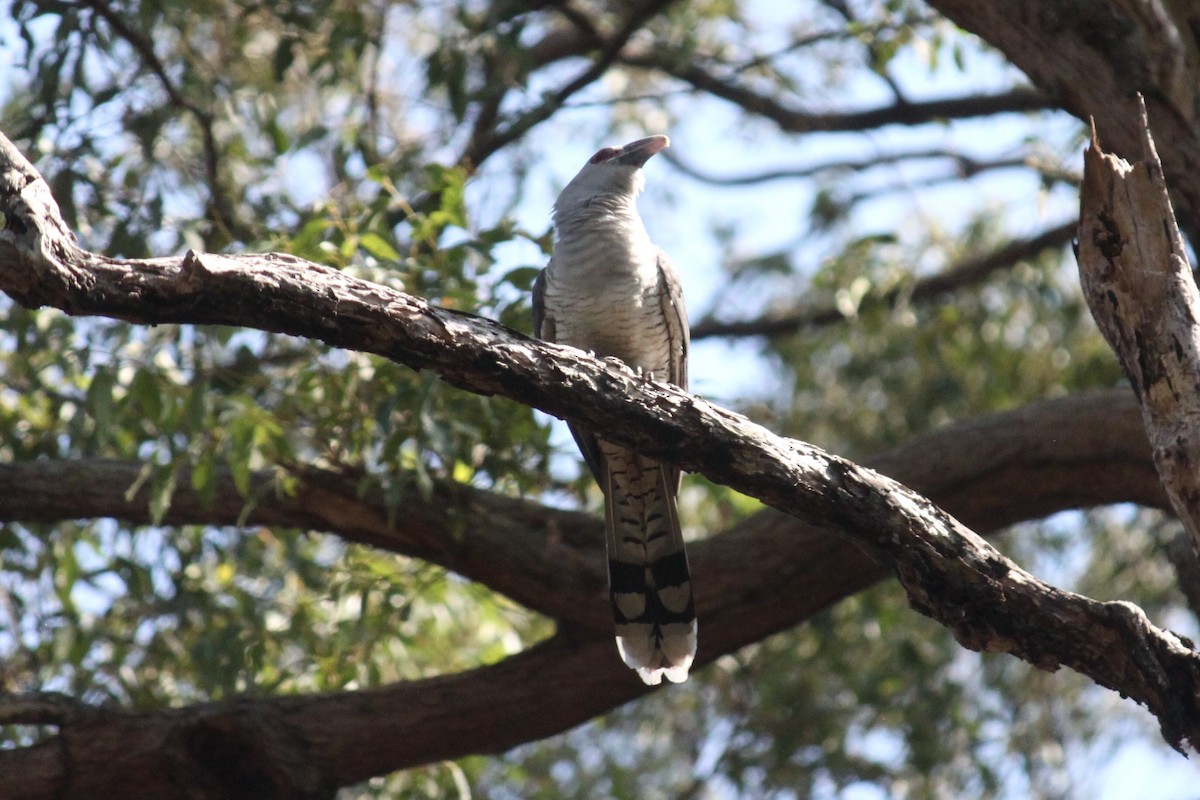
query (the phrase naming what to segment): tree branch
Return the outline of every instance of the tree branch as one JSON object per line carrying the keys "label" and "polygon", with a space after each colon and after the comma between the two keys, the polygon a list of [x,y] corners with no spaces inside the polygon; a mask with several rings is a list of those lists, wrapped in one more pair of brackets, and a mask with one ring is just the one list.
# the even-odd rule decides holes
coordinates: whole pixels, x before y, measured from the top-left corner
{"label": "tree branch", "polygon": [[195,119],[199,129],[205,157],[205,179],[209,189],[210,199],[209,208],[213,224],[226,236],[232,238],[239,235],[243,227],[237,224],[232,204],[222,184],[220,173],[220,156],[214,131],[215,115],[183,95],[167,73],[167,69],[154,51],[153,44],[126,22],[125,18],[100,0],[80,0],[83,6],[90,9],[137,53],[146,69],[157,78],[170,103],[177,108],[188,113]]}
{"label": "tree branch", "polygon": [[[8,141],[0,136],[0,288],[25,305],[51,305],[69,313],[111,316],[137,323],[218,323],[287,333],[376,354],[417,369],[433,369],[446,380],[471,392],[500,394],[602,432],[610,439],[740,490],[819,529],[838,531],[899,577],[914,607],[937,619],[971,649],[1011,653],[1047,670],[1064,664],[1148,706],[1172,746],[1200,742],[1200,659],[1183,639],[1150,625],[1137,609],[1122,603],[1102,603],[1046,585],[1011,562],[946,512],[894,481],[799,441],[785,439],[686,392],[568,348],[536,341],[469,314],[431,307],[422,300],[279,253],[228,257],[189,253],[181,258],[119,261],[80,250],[66,229],[46,185]],[[95,780],[119,758],[156,771],[133,789],[149,795],[181,765],[162,762],[161,751],[132,746],[159,738],[170,721],[184,719],[177,757],[206,763],[214,785],[189,785],[192,796],[230,791],[230,781],[259,786],[271,780],[295,780],[290,796],[329,796],[333,787],[384,771],[447,756],[449,746],[488,751],[552,732],[537,716],[512,710],[563,705],[586,718],[645,691],[599,640],[577,642],[564,635],[479,672],[486,684],[467,673],[370,691],[265,700],[168,712],[121,727],[116,713],[108,730],[130,736],[110,751],[85,745],[93,731],[61,731],[58,744],[96,761],[63,762],[54,744],[19,751],[30,760],[77,781]],[[763,635],[764,619],[744,619],[745,605],[714,609],[701,638],[701,663],[750,636]],[[365,741],[345,729],[380,709],[399,709],[406,714],[374,714],[383,735]],[[411,722],[439,726],[452,737],[431,742],[396,735]],[[761,571],[797,575],[811,566],[783,562],[776,553],[763,553]],[[509,710],[492,730],[483,724],[500,697]],[[729,546],[735,537],[717,537],[714,547]],[[0,766],[10,767],[15,756],[4,751]]]}
{"label": "tree branch", "polygon": [[864,131],[891,125],[919,125],[937,121],[1043,110],[1055,108],[1051,97],[1033,87],[1018,87],[989,95],[976,95],[920,101],[899,100],[889,105],[856,111],[836,112],[814,112],[788,107],[772,96],[758,92],[732,79],[719,77],[691,58],[673,60],[656,51],[621,54],[617,61],[626,65],[659,70],[684,82],[696,89],[728,101],[750,113],[771,120],[782,131],[794,133]]}
{"label": "tree branch", "polygon": [[[218,470],[210,494],[202,497],[191,488],[190,474],[179,474],[169,510],[158,523],[170,525],[250,525],[324,531],[350,541],[429,561],[491,588],[582,633],[608,639],[612,630],[606,599],[602,522],[592,515],[552,508],[449,482],[436,483],[429,496],[413,491],[403,499],[404,514],[391,515],[380,490],[362,491],[360,477],[310,467],[298,473],[299,487],[291,497],[276,490],[273,470],[254,474],[248,500],[239,493],[228,470]],[[1056,400],[954,424],[866,462],[926,495],[980,532],[987,533],[1064,510],[1125,502],[1167,507],[1150,458],[1136,402],[1130,393],[1113,391]],[[773,618],[772,632],[800,623],[811,613],[882,578],[886,573],[847,542],[819,534],[795,519],[771,510],[688,548],[697,580],[699,612],[706,618],[724,608],[746,604],[741,615]],[[115,518],[134,525],[152,525],[149,486],[127,496],[141,475],[142,463],[107,458],[0,464],[0,522],[50,523],[83,518]],[[823,558],[835,565],[821,577],[810,574],[796,587],[793,570],[763,571],[771,552],[789,564],[807,564]],[[774,617],[760,607],[766,597],[796,597],[782,616]],[[931,469],[930,452],[942,454]]]}
{"label": "tree branch", "polygon": [[[790,133],[861,131],[893,124],[916,125],[943,120],[972,118],[1004,113],[1017,113],[1057,108],[1053,96],[1032,87],[1019,87],[989,95],[973,95],[913,102],[901,99],[889,105],[859,111],[839,112],[815,112],[788,107],[771,96],[757,92],[733,77],[721,77],[710,71],[716,64],[701,64],[693,53],[678,54],[661,48],[627,48],[614,51],[612,63],[658,71],[682,81],[693,88],[726,100],[749,112],[771,120],[782,130]],[[577,27],[552,29],[530,49],[533,63],[542,65],[583,53],[597,45],[596,32]],[[728,65],[735,74],[764,60],[756,57],[745,64]]]}
{"label": "tree branch", "polygon": [[143,466],[140,462],[98,458],[0,464],[0,522],[51,523],[80,518],[113,518],[137,525],[251,525],[331,532],[348,541],[395,552],[437,564],[502,593],[533,610],[576,628],[610,636],[612,616],[608,609],[606,575],[603,569],[603,524],[591,515],[551,508],[454,483],[438,482],[427,496],[414,488],[404,497],[402,514],[391,514],[381,489],[362,492],[362,476],[309,467],[294,474],[300,482],[292,496],[279,491],[275,471],[266,470],[253,474],[248,497],[237,491],[230,469],[217,469],[210,492],[202,495],[191,488],[190,473],[180,472],[169,510],[157,521],[150,511],[150,488],[144,485],[130,497],[129,490],[140,482]]}
{"label": "tree branch", "polygon": [[[490,668],[352,694],[240,700],[163,712],[126,713],[43,696],[0,698],[0,721],[57,725],[71,747],[116,782],[125,777],[147,797],[179,796],[161,785],[167,765],[185,762],[203,774],[236,766],[239,775],[261,772],[298,783],[304,774],[281,769],[255,746],[239,747],[215,767],[200,746],[216,731],[233,743],[271,739],[271,752],[295,748],[302,753],[287,758],[317,764],[317,773],[340,785],[437,759],[498,750],[567,729],[648,691],[613,658],[607,607],[602,630],[581,640],[576,630]],[[1165,505],[1149,456],[1136,404],[1129,392],[1109,392],[1053,401],[952,426],[874,459],[872,463],[922,488],[983,531],[1068,508],[1120,501]],[[692,550],[703,624],[701,663],[791,626],[887,574],[848,539],[769,509],[730,532],[701,542]],[[47,480],[56,467],[83,473],[89,463],[11,465],[0,470],[0,519],[44,520],[101,514],[116,502],[99,491],[71,507]],[[0,753],[0,773],[44,776],[40,785],[55,786],[68,779],[58,749],[47,747]],[[542,536],[552,543],[558,531],[601,574],[599,523],[572,514],[546,510],[564,525],[549,524]],[[474,525],[424,533],[444,540],[443,550],[462,537],[465,550],[491,547],[501,557],[504,545],[490,541],[488,526]],[[171,512],[181,522],[205,522],[182,482]],[[260,499],[252,524],[276,524],[280,500],[271,492]],[[120,485],[108,486],[120,464],[97,462],[99,487],[123,495]],[[145,502],[136,497],[129,509],[114,512],[119,518],[146,521]],[[513,713],[534,686],[543,714]],[[242,498],[217,493],[218,518],[233,511]],[[375,543],[409,552],[400,530]],[[552,562],[558,554],[520,546],[521,552]],[[422,520],[429,512],[419,503],[405,507]],[[92,787],[96,796],[112,796],[110,784]],[[302,796],[293,782],[280,796]],[[161,742],[177,743],[169,754]]]}
{"label": "tree branch", "polygon": [[[925,301],[944,294],[979,284],[995,272],[1005,269],[1021,261],[1036,257],[1046,250],[1065,246],[1077,232],[1078,221],[1070,220],[1029,238],[1013,240],[989,253],[965,259],[939,273],[921,278],[908,286],[895,288],[868,302],[892,305],[902,296],[913,301]],[[693,324],[691,330],[692,340],[714,337],[745,337],[758,336],[772,338],[792,335],[806,329],[826,326],[844,321],[846,314],[835,306],[802,305],[790,313],[774,314],[756,319],[737,321],[722,321],[707,317]]]}
{"label": "tree branch", "polygon": [[521,114],[501,129],[488,131],[477,130],[469,146],[459,159],[459,163],[473,169],[491,154],[521,137],[529,130],[550,117],[575,94],[598,79],[611,67],[630,40],[647,22],[665,11],[675,0],[644,0],[630,10],[620,29],[600,45],[598,54],[591,64],[578,75],[556,91],[544,97],[539,105]]}
{"label": "tree branch", "polygon": [[659,155],[688,177],[707,184],[718,186],[750,186],[777,181],[809,178],[828,173],[863,172],[885,165],[923,161],[949,161],[956,178],[969,178],[993,169],[1024,168],[1034,169],[1048,181],[1060,181],[1078,184],[1079,176],[1048,165],[1037,164],[1031,157],[1016,157],[985,159],[942,148],[933,148],[906,152],[875,153],[864,157],[840,159],[801,167],[785,167],[731,175],[720,175],[705,171],[683,160],[678,153],[663,152]]}

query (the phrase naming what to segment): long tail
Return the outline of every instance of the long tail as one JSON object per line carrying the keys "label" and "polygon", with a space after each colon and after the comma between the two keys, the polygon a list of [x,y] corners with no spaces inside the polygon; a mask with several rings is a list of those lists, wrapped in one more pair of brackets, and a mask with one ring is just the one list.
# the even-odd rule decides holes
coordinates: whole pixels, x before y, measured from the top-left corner
{"label": "long tail", "polygon": [[671,682],[685,681],[696,652],[697,630],[689,568],[676,507],[677,480],[667,467],[633,452],[601,441],[598,445],[604,457],[605,480],[602,485],[606,499],[606,523],[610,592],[615,621],[617,646],[624,661],[649,685],[658,685],[664,676]]}

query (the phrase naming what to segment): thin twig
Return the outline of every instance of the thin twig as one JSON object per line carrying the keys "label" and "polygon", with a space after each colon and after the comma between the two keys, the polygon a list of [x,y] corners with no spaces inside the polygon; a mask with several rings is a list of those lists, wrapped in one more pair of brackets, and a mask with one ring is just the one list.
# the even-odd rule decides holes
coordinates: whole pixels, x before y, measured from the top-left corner
{"label": "thin twig", "polygon": [[601,77],[616,61],[630,39],[651,19],[665,10],[674,0],[649,0],[634,9],[626,19],[620,30],[605,42],[596,57],[589,66],[573,79],[545,98],[541,104],[523,113],[506,126],[482,138],[474,138],[459,160],[460,164],[472,170],[494,152],[518,139],[535,126],[552,116],[569,98]]}
{"label": "thin twig", "polygon": [[221,184],[220,175],[220,155],[213,128],[215,119],[213,114],[185,96],[169,77],[165,66],[154,51],[153,44],[140,33],[126,23],[124,18],[100,0],[80,0],[83,6],[90,9],[106,22],[117,35],[128,43],[140,57],[144,65],[158,80],[172,105],[192,115],[197,122],[200,131],[205,160],[206,181],[210,192],[210,209],[214,226],[229,238],[235,238],[235,231],[242,227],[236,224],[231,202]]}

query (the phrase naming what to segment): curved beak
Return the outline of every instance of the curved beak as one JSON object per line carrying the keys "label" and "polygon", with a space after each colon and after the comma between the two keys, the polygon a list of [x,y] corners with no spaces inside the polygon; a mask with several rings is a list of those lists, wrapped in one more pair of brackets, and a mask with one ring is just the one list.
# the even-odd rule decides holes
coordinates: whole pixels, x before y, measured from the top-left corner
{"label": "curved beak", "polygon": [[649,158],[669,146],[669,138],[665,135],[655,135],[626,144],[621,148],[621,152],[614,160],[620,164],[638,167],[642,167]]}

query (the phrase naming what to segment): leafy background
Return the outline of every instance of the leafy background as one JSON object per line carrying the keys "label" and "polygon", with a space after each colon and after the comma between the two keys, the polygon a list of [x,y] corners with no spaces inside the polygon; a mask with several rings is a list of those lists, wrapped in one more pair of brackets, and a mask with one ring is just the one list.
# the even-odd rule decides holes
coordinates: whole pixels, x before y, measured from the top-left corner
{"label": "leafy background", "polygon": [[[1060,225],[1073,216],[1083,127],[1073,118],[1020,99],[1025,79],[992,51],[913,1],[654,3],[626,51],[565,98],[556,93],[587,69],[596,48],[563,49],[561,32],[620,31],[623,3],[398,2],[14,2],[0,28],[4,133],[38,164],[85,248],[131,258],[199,250],[281,250],[528,331],[528,288],[550,249],[549,203],[595,147],[663,130],[675,145],[652,163],[642,209],[653,236],[682,264],[696,330],[693,386],[775,429],[858,459],[954,420],[1122,380],[1082,301],[1065,237],[933,297],[918,294],[921,279]],[[1169,765],[1147,716],[1073,674],[1046,675],[1012,659],[966,653],[936,624],[910,612],[899,588],[886,583],[843,602],[801,627],[724,658],[688,683],[499,758],[470,758],[376,779],[343,797],[1098,797],[1113,759],[1152,775]],[[308,532],[238,526],[128,527],[103,519],[0,527],[0,687],[7,691],[59,690],[94,701],[149,709],[249,693],[337,690],[447,672],[498,660],[551,633],[552,623],[435,566]],[[140,460],[158,520],[169,507],[181,465],[202,494],[227,467],[252,504],[251,472],[277,469],[276,491],[293,491],[289,468],[314,464],[352,471],[399,503],[438,478],[595,510],[599,501],[560,425],[506,400],[473,396],[376,358],[261,332],[187,326],[147,328],[23,309],[0,299],[0,458],[10,461],[98,456]],[[1129,599],[1185,634],[1196,630],[1163,554],[1178,526],[1150,512],[1118,507],[1060,516],[1006,532],[1002,549],[1040,575],[1100,599]],[[689,536],[713,535],[754,511],[756,503],[689,476],[681,500]],[[721,334],[720,323],[790,314],[835,312],[789,335]],[[982,110],[898,124],[911,101],[956,96],[994,98]],[[880,119],[840,119],[838,111],[883,108]],[[4,742],[28,742],[38,731],[10,727]],[[778,108],[806,111],[789,124]]]}

